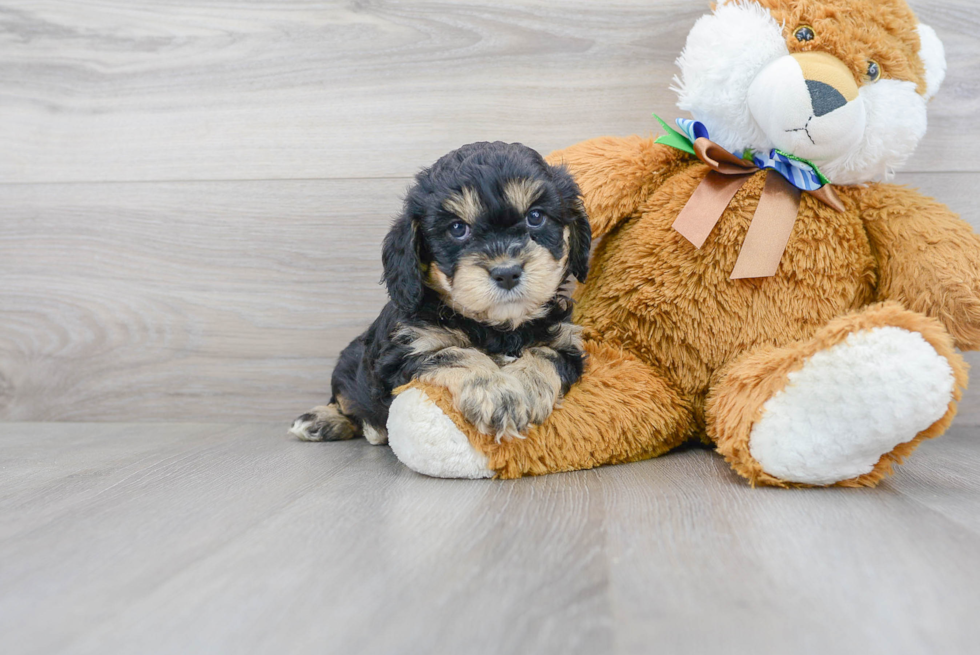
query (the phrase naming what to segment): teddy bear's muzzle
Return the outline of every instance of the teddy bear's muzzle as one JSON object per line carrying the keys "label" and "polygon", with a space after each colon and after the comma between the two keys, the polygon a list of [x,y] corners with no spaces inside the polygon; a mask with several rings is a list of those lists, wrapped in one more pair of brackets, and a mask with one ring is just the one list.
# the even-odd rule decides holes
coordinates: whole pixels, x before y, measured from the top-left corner
{"label": "teddy bear's muzzle", "polygon": [[860,140],[865,128],[866,114],[858,86],[850,70],[835,56],[822,52],[807,52],[783,56],[769,64],[755,79],[749,88],[748,101],[752,116],[776,148],[820,164],[834,159],[846,153]]}

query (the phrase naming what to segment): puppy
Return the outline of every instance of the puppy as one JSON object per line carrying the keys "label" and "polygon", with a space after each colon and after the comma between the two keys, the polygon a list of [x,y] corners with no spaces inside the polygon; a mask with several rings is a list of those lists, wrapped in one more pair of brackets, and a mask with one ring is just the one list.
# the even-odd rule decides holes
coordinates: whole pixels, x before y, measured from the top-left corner
{"label": "puppy", "polygon": [[456,408],[483,433],[511,439],[547,418],[563,394],[580,378],[585,363],[579,329],[571,323],[570,277],[586,280],[592,233],[576,183],[564,168],[549,166],[539,154],[521,144],[473,143],[448,154],[417,175],[402,212],[383,242],[383,279],[391,299],[374,323],[342,352],[332,377],[332,397],[328,405],[317,407],[296,419],[289,433],[308,441],[344,440],[362,435],[373,444],[387,443],[386,425],[393,390],[415,378],[450,389]]}

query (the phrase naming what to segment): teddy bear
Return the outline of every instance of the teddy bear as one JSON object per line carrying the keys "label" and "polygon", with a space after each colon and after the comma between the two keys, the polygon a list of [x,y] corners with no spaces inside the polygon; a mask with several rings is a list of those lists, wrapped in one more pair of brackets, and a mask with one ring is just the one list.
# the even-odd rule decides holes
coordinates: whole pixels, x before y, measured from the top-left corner
{"label": "teddy bear", "polygon": [[939,202],[887,181],[910,157],[927,129],[927,105],[945,77],[945,51],[934,30],[919,22],[904,0],[742,0],[720,3],[694,24],[678,61],[678,108],[691,114],[658,138],[597,138],[551,154],[549,162],[566,165],[580,185],[596,242],[589,279],[577,290],[575,313],[589,358],[584,376],[564,397],[549,418],[520,438],[502,442],[467,425],[445,389],[415,382],[399,390],[387,423],[391,448],[405,465],[430,477],[511,478],[649,459],[696,439],[712,447],[753,486],[874,486],[924,440],[941,435],[950,424],[967,380],[967,367],[957,351],[980,347],[980,239],[966,223]]}

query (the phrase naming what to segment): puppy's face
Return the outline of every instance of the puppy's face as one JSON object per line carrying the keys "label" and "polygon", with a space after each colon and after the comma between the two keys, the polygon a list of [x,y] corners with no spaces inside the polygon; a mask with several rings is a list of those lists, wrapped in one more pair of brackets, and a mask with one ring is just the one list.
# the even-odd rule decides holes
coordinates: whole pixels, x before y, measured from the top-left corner
{"label": "puppy's face", "polygon": [[453,309],[482,323],[515,326],[544,314],[548,301],[555,297],[568,274],[567,264],[570,228],[561,222],[562,209],[560,198],[553,184],[541,177],[523,176],[520,171],[499,171],[500,175],[483,181],[482,188],[466,183],[446,193],[435,216],[424,224],[423,233],[431,258],[426,283],[439,292]]}
{"label": "puppy's face", "polygon": [[483,323],[511,328],[544,315],[570,273],[583,280],[587,266],[590,232],[577,187],[565,170],[548,166],[537,153],[523,146],[496,143],[467,146],[441,159],[433,168],[422,173],[408,200],[422,210],[414,218],[419,268],[423,284],[439,293],[446,304],[461,314]]}

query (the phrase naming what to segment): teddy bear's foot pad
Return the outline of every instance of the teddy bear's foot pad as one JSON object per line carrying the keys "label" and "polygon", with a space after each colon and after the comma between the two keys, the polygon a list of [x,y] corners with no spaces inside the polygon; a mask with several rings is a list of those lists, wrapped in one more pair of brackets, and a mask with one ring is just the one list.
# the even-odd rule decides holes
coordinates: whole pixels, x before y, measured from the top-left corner
{"label": "teddy bear's foot pad", "polygon": [[889,325],[853,333],[844,341],[813,355],[801,369],[789,374],[787,386],[768,400],[763,407],[762,417],[752,429],[749,446],[751,454],[766,472],[785,481],[824,486],[869,473],[883,456],[900,444],[908,442],[944,416],[954,393],[954,373],[947,359],[938,354],[920,334]]}
{"label": "teddy bear's foot pad", "polygon": [[389,410],[388,427],[389,445],[402,463],[419,473],[433,477],[474,479],[493,477],[494,471],[489,468],[487,457],[473,448],[467,437],[439,407],[422,390],[410,388],[396,397]]}

